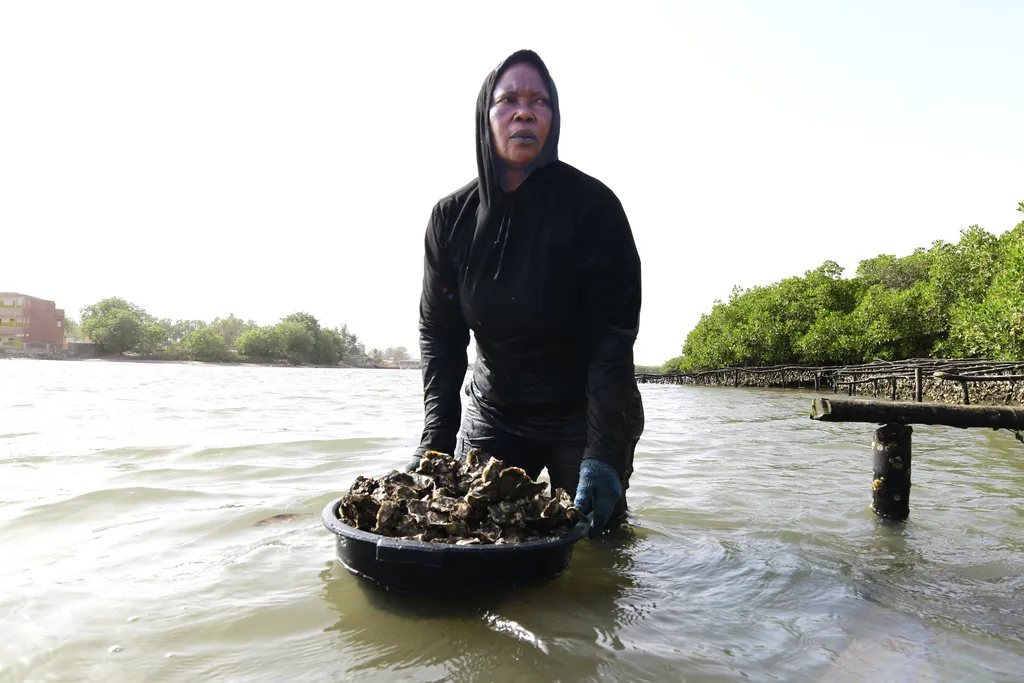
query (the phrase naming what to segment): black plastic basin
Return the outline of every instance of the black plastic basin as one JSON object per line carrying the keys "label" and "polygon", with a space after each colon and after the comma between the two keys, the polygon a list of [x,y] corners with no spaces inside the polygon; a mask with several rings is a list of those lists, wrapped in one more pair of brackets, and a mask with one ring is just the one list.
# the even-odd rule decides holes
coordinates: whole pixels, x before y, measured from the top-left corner
{"label": "black plastic basin", "polygon": [[587,536],[590,526],[589,518],[583,518],[567,533],[559,538],[500,545],[454,545],[393,538],[360,530],[346,524],[339,519],[341,497],[324,507],[322,518],[323,525],[335,534],[337,558],[349,571],[373,581],[390,590],[407,593],[441,593],[508,586],[550,579],[561,575],[569,568],[574,543]]}

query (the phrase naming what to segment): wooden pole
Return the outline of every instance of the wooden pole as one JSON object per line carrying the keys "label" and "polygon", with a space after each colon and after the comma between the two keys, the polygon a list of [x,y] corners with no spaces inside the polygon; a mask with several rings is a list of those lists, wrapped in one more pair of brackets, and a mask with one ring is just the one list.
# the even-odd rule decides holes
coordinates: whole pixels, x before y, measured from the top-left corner
{"label": "wooden pole", "polygon": [[816,371],[814,377],[814,388],[815,392],[819,392],[821,387],[821,375],[820,371]]}
{"label": "wooden pole", "polygon": [[893,376],[890,380],[890,400],[895,401],[897,396],[897,378]]}
{"label": "wooden pole", "polygon": [[922,371],[920,367],[914,367],[915,383],[915,402],[922,402],[923,388]]}
{"label": "wooden pole", "polygon": [[873,445],[872,509],[879,518],[903,521],[908,517],[911,482],[911,443],[912,427],[901,424],[886,424],[875,431]]}
{"label": "wooden pole", "polygon": [[739,385],[739,370],[734,370],[733,377],[733,383],[734,387],[738,387]]}
{"label": "wooden pole", "polygon": [[878,379],[874,379],[873,382],[873,395],[876,399],[878,396]]}
{"label": "wooden pole", "polygon": [[862,399],[816,398],[812,402],[811,419],[829,422],[852,422],[942,425],[951,427],[1004,429],[1017,431],[1024,430],[1024,409],[1005,406],[971,406],[908,402],[904,401],[891,402]]}

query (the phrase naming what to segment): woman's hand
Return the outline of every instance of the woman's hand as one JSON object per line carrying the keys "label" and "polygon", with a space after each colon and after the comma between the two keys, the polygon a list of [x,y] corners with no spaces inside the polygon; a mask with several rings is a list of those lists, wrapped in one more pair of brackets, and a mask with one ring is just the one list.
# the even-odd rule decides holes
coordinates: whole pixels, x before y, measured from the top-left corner
{"label": "woman's hand", "polygon": [[593,513],[592,534],[598,534],[603,532],[614,510],[622,495],[622,485],[617,471],[607,463],[591,458],[584,458],[580,470],[580,477],[574,504],[583,515]]}
{"label": "woman's hand", "polygon": [[422,458],[418,450],[412,459],[411,458],[402,470],[407,473],[411,473],[415,472],[418,468],[421,462]]}

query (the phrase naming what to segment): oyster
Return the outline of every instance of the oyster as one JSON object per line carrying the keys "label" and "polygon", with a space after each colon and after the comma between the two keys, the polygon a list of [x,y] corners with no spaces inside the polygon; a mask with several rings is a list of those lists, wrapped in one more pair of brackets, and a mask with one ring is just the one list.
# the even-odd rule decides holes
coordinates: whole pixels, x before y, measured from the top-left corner
{"label": "oyster", "polygon": [[376,518],[376,524],[373,531],[377,533],[387,532],[398,527],[401,522],[405,519],[406,513],[404,506],[400,501],[394,501],[386,500],[380,504]]}
{"label": "oyster", "polygon": [[475,516],[473,506],[468,502],[464,500],[460,500],[457,504],[452,512],[453,517],[460,520],[467,521],[471,519]]}
{"label": "oyster", "polygon": [[360,492],[349,494],[341,506],[342,518],[351,525],[362,530],[370,530],[375,526],[380,504],[370,496]]}
{"label": "oyster", "polygon": [[379,478],[357,477],[340,505],[340,517],[343,522],[359,529],[387,536],[431,542],[465,545],[510,544],[561,536],[579,520],[579,514],[564,489],[555,489],[550,496],[546,495],[547,482],[534,482],[522,468],[511,466],[477,448],[472,448],[462,461],[436,451],[425,452],[415,473],[391,472]]}
{"label": "oyster", "polygon": [[495,458],[491,457],[481,474],[481,477],[484,484],[490,484],[497,481],[500,477],[503,467],[503,463]]}

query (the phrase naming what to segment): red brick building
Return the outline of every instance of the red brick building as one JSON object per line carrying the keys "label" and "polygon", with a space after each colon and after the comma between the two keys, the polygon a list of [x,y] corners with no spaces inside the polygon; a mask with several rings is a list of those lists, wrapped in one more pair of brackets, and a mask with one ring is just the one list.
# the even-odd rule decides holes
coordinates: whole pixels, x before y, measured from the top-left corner
{"label": "red brick building", "polygon": [[0,292],[0,346],[21,347],[29,343],[64,344],[64,311],[55,307],[55,302],[13,292]]}

